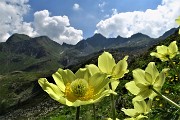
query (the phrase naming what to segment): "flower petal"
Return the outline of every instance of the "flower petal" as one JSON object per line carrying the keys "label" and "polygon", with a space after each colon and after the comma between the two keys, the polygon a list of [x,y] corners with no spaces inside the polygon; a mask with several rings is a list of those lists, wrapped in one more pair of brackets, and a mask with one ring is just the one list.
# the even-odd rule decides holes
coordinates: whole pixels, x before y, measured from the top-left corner
{"label": "flower petal", "polygon": [[106,76],[106,74],[100,73],[96,73],[96,74],[92,76],[89,80],[89,85],[92,86],[93,86],[94,90],[94,94],[98,93],[98,92],[106,86],[110,81]]}
{"label": "flower petal", "polygon": [[123,77],[125,73],[129,73],[128,72],[127,68],[128,66],[127,62],[128,56],[126,56],[122,59],[124,60],[121,60],[117,63],[113,69],[112,73],[113,77],[117,78],[118,79]]}
{"label": "flower petal", "polygon": [[90,76],[90,74],[87,68],[80,68],[75,74],[77,78],[81,78],[87,80],[89,80]]}
{"label": "flower petal", "polygon": [[180,16],[175,20],[178,25],[180,25]]}
{"label": "flower petal", "polygon": [[61,75],[57,72],[52,75],[52,76],[55,82],[62,92],[65,92],[65,85]]}
{"label": "flower petal", "polygon": [[121,111],[122,111],[127,115],[131,117],[133,117],[138,114],[136,110],[134,109],[128,109],[122,108]]}
{"label": "flower petal", "polygon": [[118,80],[112,80],[111,82],[112,90],[115,91],[117,87],[118,86],[120,81]]}
{"label": "flower petal", "polygon": [[145,79],[145,71],[141,69],[136,69],[132,71],[133,73],[134,81],[136,85],[141,84],[145,85],[149,84]]}
{"label": "flower petal", "polygon": [[173,43],[172,41],[168,47],[169,53],[170,51],[170,56],[168,56],[172,59],[178,52],[178,48],[176,44],[176,41],[173,41]]}
{"label": "flower petal", "polygon": [[163,45],[159,46],[157,46],[156,50],[157,48],[157,53],[159,53],[163,55],[166,55],[168,51],[168,47]]}
{"label": "flower petal", "polygon": [[135,120],[142,120],[144,118],[148,118],[148,117],[141,114],[137,116]]}
{"label": "flower petal", "polygon": [[132,104],[134,104],[134,108],[137,112],[141,114],[142,113],[146,112],[146,106],[147,108],[146,103],[143,99],[142,101],[136,101]]}
{"label": "flower petal", "polygon": [[83,105],[92,104],[93,103],[93,99],[92,99],[85,101],[77,100],[74,102],[72,102],[66,99],[66,105],[71,106],[77,107]]}
{"label": "flower petal", "polygon": [[89,71],[91,75],[91,76],[98,72],[100,72],[99,68],[95,65],[93,64],[89,64],[91,65],[86,65],[86,67]]}
{"label": "flower petal", "polygon": [[161,54],[154,52],[153,52],[149,55],[154,56],[158,58],[162,61],[168,61],[168,58],[165,56]]}
{"label": "flower petal", "polygon": [[60,68],[59,68],[57,72],[62,76],[65,86],[67,83],[70,83],[76,79],[76,77],[74,73],[70,70],[68,69],[64,70]]}
{"label": "flower petal", "polygon": [[133,97],[133,102],[137,101],[141,101],[147,98],[151,95],[152,91],[153,90],[151,90],[147,88],[148,89],[142,90],[140,90],[140,92],[134,99]]}
{"label": "flower petal", "polygon": [[165,76],[166,78],[165,73],[165,71],[168,69],[163,69],[159,75],[156,79],[154,85],[152,86],[157,87],[162,87],[165,81]]}
{"label": "flower petal", "polygon": [[94,103],[101,101],[101,99],[105,97],[110,95],[111,94],[117,95],[117,93],[111,90],[103,90],[97,94],[93,97]]}
{"label": "flower petal", "polygon": [[132,93],[133,95],[137,95],[140,91],[140,90],[136,85],[134,81],[132,81],[125,84],[126,89]]}
{"label": "flower petal", "polygon": [[55,85],[53,83],[49,83],[46,78],[40,78],[38,81],[38,82],[44,91],[48,93],[51,98],[63,104],[65,104],[65,98],[63,97],[64,95],[60,89]]}
{"label": "flower petal", "polygon": [[116,65],[115,61],[112,55],[108,52],[104,52],[103,54],[99,56],[98,61],[98,66],[101,71],[108,74],[111,74],[112,72],[113,67]]}
{"label": "flower petal", "polygon": [[152,103],[153,99],[149,99],[147,103],[147,105],[145,114],[147,114],[151,111]]}
{"label": "flower petal", "polygon": [[[145,76],[148,76],[150,75],[151,77],[152,78],[148,77],[147,78],[146,80],[151,84],[153,84],[156,78],[159,74],[159,72],[156,67],[154,62],[150,62],[146,68],[145,71]],[[149,74],[147,74],[148,72]],[[148,80],[148,78],[149,78],[149,79]]]}

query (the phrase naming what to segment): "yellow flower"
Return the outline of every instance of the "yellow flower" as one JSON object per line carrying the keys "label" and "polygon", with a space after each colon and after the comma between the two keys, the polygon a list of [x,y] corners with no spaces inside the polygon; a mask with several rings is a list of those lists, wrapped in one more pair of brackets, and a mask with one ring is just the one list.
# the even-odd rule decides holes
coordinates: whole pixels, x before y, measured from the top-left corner
{"label": "yellow flower", "polygon": [[93,74],[95,75],[90,75],[89,70],[85,68],[81,68],[74,74],[71,70],[65,69],[67,70],[60,69],[55,73],[52,75],[56,84],[50,83],[48,82],[46,78],[40,78],[38,81],[43,90],[47,92],[51,98],[65,105],[72,106],[77,106],[95,103],[99,101],[104,97],[110,95],[108,94],[113,93],[115,94],[116,93],[110,90],[105,90],[104,87],[109,83],[109,79],[107,78],[105,74],[99,73]]}
{"label": "yellow flower", "polygon": [[159,104],[159,107],[162,107],[163,105],[164,104]]}
{"label": "yellow flower", "polygon": [[173,41],[173,43],[172,41],[168,47],[163,45],[159,46],[157,46],[156,50],[157,48],[157,52],[153,52],[149,55],[154,56],[158,58],[162,61],[168,61],[168,60],[173,58],[177,55],[176,54],[180,53],[178,52],[178,48],[176,44],[176,41]]}
{"label": "yellow flower", "polygon": [[133,70],[133,76],[134,80],[125,84],[126,89],[130,91],[133,94],[137,96],[132,100],[136,101],[140,101],[143,100],[147,98],[149,98],[153,99],[153,98],[158,95],[150,88],[154,88],[156,91],[160,91],[164,83],[165,79],[165,71],[168,69],[163,69],[160,74],[156,67],[154,62],[150,62],[146,68],[145,71],[141,69],[137,69]]}
{"label": "yellow flower", "polygon": [[119,83],[118,79],[122,78],[124,75],[124,74],[128,73],[129,70],[127,70],[128,65],[127,62],[128,56],[126,56],[116,64],[114,59],[112,55],[108,52],[102,52],[104,53],[100,55],[98,59],[98,67],[95,65],[94,64],[86,65],[86,69],[87,67],[92,75],[93,74],[99,72],[105,73],[111,80],[112,88],[114,90],[115,90]]}
{"label": "yellow flower", "polygon": [[169,90],[165,90],[165,93],[168,94],[169,92]]}
{"label": "yellow flower", "polygon": [[127,118],[124,120],[139,120],[143,118],[147,118],[147,116],[143,116],[149,113],[151,109],[150,109],[152,104],[152,100],[150,98],[148,102],[147,103],[146,105],[146,103],[143,99],[143,101],[137,101],[133,102],[134,108],[135,109],[128,109],[122,108],[122,111],[127,115],[131,117],[132,118]]}
{"label": "yellow flower", "polygon": [[[178,25],[180,25],[180,16],[175,20]],[[180,28],[179,30],[179,35],[180,33]]]}

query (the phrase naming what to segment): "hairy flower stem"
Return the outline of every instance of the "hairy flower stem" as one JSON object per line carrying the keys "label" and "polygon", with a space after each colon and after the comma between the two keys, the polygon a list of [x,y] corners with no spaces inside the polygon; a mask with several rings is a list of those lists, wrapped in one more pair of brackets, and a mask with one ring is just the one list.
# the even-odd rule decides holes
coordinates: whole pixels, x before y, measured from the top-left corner
{"label": "hairy flower stem", "polygon": [[168,98],[167,97],[163,95],[152,87],[149,89],[151,89],[157,94],[165,100],[167,101],[172,105],[173,105],[179,109],[180,109],[180,106],[173,101]]}
{"label": "hairy flower stem", "polygon": [[78,106],[76,110],[76,120],[79,120],[80,112],[80,106]]}
{"label": "hairy flower stem", "polygon": [[179,80],[180,80],[180,75],[176,67],[173,62],[170,58],[168,58],[170,63],[177,75]]}
{"label": "hairy flower stem", "polygon": [[[112,115],[112,119],[115,120],[116,120],[116,116],[115,105],[114,95],[112,94],[110,95],[111,99],[111,103]],[[109,87],[112,91],[112,86],[110,82],[109,85]]]}
{"label": "hairy flower stem", "polygon": [[93,104],[93,110],[94,120],[96,120],[96,113],[95,104]]}

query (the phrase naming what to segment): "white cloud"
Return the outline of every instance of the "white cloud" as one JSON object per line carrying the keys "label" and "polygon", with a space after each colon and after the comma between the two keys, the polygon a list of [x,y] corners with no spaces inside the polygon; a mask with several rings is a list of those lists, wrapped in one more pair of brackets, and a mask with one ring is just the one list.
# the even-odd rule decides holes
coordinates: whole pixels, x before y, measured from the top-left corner
{"label": "white cloud", "polygon": [[96,33],[100,33],[107,37],[115,37],[119,35],[120,35],[123,37],[129,37],[133,34],[140,32],[144,34],[146,34],[152,37],[158,37],[164,33],[166,31],[174,27],[177,27],[177,23],[176,25],[175,20],[180,14],[179,11],[180,11],[180,7],[179,0],[162,0],[162,3],[155,9],[154,10],[148,9],[144,12],[140,11],[129,12],[114,14],[109,18],[102,20],[96,25],[97,29],[95,32]]}
{"label": "white cloud", "polygon": [[102,8],[108,3],[104,2],[101,2],[103,3],[99,3],[98,5],[101,9]]}
{"label": "white cloud", "polygon": [[54,16],[50,17],[50,14],[48,10],[42,10],[44,11],[39,11],[35,13],[34,14],[34,20],[33,24],[36,32],[40,35],[46,35],[48,36],[53,40],[61,44],[64,42],[70,44],[75,44],[81,40],[83,39],[82,34],[83,34],[82,30],[78,30],[73,27],[70,26],[69,20],[67,16]]}
{"label": "white cloud", "polygon": [[79,10],[80,9],[80,5],[76,3],[73,5],[73,10]]}
{"label": "white cloud", "polygon": [[113,8],[112,11],[113,12],[112,15],[114,15],[118,14],[118,13],[117,9]]}
{"label": "white cloud", "polygon": [[[0,42],[4,42],[12,33],[16,32],[17,29],[20,29],[21,26],[28,25],[24,22],[23,21],[23,15],[24,15],[29,11],[30,7],[27,3],[29,1],[27,0],[1,0],[0,3],[0,19],[1,17],[0,22],[1,29],[0,32]],[[20,32],[22,32],[21,30]]]}
{"label": "white cloud", "polygon": [[26,34],[32,37],[38,36],[45,35],[49,37],[53,40],[61,44],[65,42],[69,44],[75,44],[84,38],[82,37],[83,33],[82,30],[78,30],[73,27],[70,26],[69,20],[67,16],[50,16],[50,14],[48,10],[39,11],[34,13],[34,21],[30,22],[26,22],[23,20],[23,16],[27,14],[29,12],[30,8],[31,7],[27,4],[29,0],[1,0],[0,3],[0,27],[0,42],[5,42],[8,38],[8,37],[14,33]]}
{"label": "white cloud", "polygon": [[98,4],[98,6],[101,10],[101,12],[104,12],[104,7],[107,3],[103,1],[103,2]]}

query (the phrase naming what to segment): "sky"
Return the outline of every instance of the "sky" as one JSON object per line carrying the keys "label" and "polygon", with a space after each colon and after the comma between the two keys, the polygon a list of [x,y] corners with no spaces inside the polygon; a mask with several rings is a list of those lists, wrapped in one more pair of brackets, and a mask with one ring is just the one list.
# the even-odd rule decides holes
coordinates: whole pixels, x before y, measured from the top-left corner
{"label": "sky", "polygon": [[108,38],[120,36],[125,37],[129,37],[134,34],[138,33],[142,33],[147,35],[153,38],[157,38],[170,29],[179,26],[175,23],[175,19],[180,15],[180,0],[1,0],[0,3],[0,42],[5,42],[12,34],[17,33],[29,35],[31,37],[35,37],[44,35],[57,42],[61,44],[64,42],[70,44],[77,44],[80,40],[92,37],[95,33],[99,33]]}

